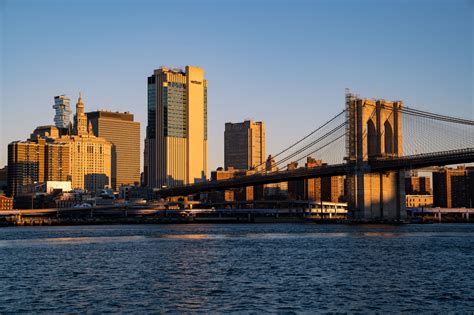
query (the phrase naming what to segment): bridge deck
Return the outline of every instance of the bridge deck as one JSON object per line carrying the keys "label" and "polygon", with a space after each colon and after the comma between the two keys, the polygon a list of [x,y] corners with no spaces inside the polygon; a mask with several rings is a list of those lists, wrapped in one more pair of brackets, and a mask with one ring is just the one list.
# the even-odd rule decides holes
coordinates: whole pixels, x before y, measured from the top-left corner
{"label": "bridge deck", "polygon": [[394,158],[378,159],[361,164],[353,162],[310,168],[300,168],[295,170],[276,172],[268,174],[259,174],[225,180],[213,181],[163,189],[159,190],[158,194],[163,197],[178,196],[184,196],[204,192],[216,191],[242,187],[274,183],[304,179],[354,174],[357,169],[362,170],[367,173],[376,173],[385,172],[393,170],[414,169],[432,166],[440,166],[453,164],[468,163],[474,162],[474,148],[467,148],[467,149],[439,152]]}

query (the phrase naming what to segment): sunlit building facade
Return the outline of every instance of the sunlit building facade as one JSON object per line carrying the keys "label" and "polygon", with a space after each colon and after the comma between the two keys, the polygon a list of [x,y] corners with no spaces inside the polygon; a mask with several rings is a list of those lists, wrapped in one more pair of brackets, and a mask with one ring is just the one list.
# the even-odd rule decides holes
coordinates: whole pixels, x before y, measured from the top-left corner
{"label": "sunlit building facade", "polygon": [[71,175],[72,189],[81,189],[93,192],[111,186],[111,150],[112,146],[110,142],[103,138],[94,136],[92,129],[92,124],[87,124],[87,117],[84,112],[84,104],[80,96],[76,105],[76,112],[74,124],[74,135],[61,137],[58,141],[69,144],[70,154]]}
{"label": "sunlit building facade", "polygon": [[33,141],[16,141],[9,144],[8,149],[8,181],[7,194],[11,196],[19,195],[27,192],[25,189],[35,183],[42,183],[48,181],[66,181],[71,180],[70,149],[68,143],[62,142],[48,142],[44,139],[40,138]]}
{"label": "sunlit building facade", "polygon": [[150,187],[159,187],[166,186],[171,187],[205,180],[207,173],[207,82],[204,78],[204,69],[187,65],[185,69],[171,69],[164,67],[155,70],[152,76],[148,77],[148,121],[145,145],[144,168],[145,176],[145,184]]}
{"label": "sunlit building facade", "polygon": [[112,174],[111,181],[112,187],[116,190],[125,185],[133,185],[140,182],[140,123],[134,121],[134,115],[128,112],[123,113],[106,111],[95,111],[86,114],[92,128],[94,135],[98,137],[104,138],[112,144],[111,158],[112,156]]}

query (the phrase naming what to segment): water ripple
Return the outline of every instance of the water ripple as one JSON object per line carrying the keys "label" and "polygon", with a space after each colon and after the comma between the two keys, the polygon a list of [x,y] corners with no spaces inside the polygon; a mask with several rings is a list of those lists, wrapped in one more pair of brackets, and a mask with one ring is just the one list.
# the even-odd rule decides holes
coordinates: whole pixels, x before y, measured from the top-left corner
{"label": "water ripple", "polygon": [[0,313],[182,313],[306,313],[323,312],[376,313],[455,312],[468,313],[474,311],[474,280],[469,275],[474,257],[474,225],[357,226],[298,224],[207,225],[191,225],[103,226],[10,228],[0,229]]}

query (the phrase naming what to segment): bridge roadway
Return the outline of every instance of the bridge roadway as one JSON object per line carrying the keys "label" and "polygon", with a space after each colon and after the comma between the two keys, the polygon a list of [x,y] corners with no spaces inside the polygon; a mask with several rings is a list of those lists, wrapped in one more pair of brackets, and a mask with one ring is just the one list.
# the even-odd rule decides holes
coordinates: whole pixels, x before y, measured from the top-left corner
{"label": "bridge roadway", "polygon": [[158,190],[156,193],[162,197],[183,196],[204,192],[216,191],[242,187],[266,184],[295,180],[324,177],[346,175],[354,174],[358,167],[367,173],[377,173],[390,171],[392,170],[415,169],[432,166],[440,166],[474,162],[474,148],[466,148],[466,149],[446,151],[426,154],[415,155],[396,158],[380,158],[358,166],[355,162],[338,164],[311,168],[299,168],[295,170],[275,172],[268,174],[259,174],[231,179],[215,181],[210,181],[177,187],[166,188]]}

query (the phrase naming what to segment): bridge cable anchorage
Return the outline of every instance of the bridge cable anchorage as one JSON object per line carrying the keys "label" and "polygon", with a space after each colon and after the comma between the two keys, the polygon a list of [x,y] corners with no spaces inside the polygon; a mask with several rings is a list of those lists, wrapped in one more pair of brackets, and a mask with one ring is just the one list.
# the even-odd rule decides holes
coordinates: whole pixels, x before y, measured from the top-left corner
{"label": "bridge cable anchorage", "polygon": [[[286,152],[302,142],[312,136],[317,132],[327,126],[346,112],[345,108],[344,110],[339,113],[332,118],[328,121],[311,132],[305,136],[289,146],[276,154],[276,155],[272,156],[272,158],[275,158]],[[260,170],[258,170],[261,166],[266,165],[266,161],[252,168],[257,170],[256,174],[265,172]]]}

